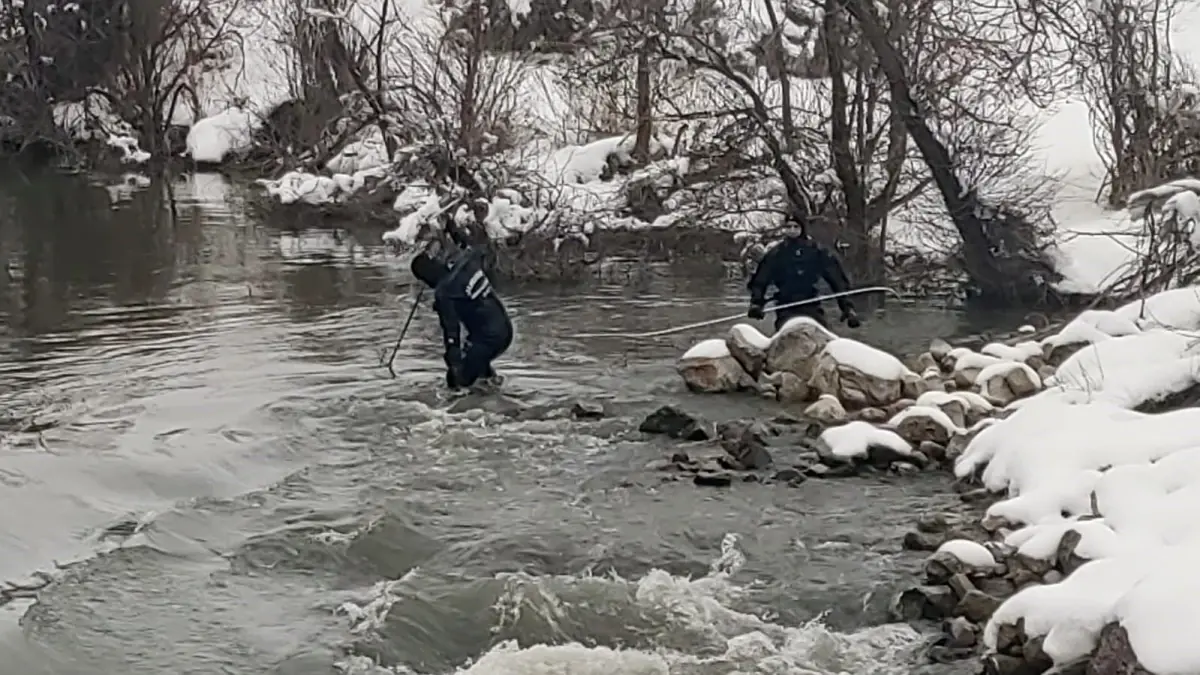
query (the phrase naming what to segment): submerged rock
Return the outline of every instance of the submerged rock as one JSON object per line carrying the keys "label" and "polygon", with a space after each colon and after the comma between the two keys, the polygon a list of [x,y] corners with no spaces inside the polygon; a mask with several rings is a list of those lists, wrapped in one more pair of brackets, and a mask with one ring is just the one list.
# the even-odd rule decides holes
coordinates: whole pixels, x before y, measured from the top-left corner
{"label": "submerged rock", "polygon": [[601,403],[590,401],[578,401],[573,404],[570,412],[573,417],[577,419],[601,419],[605,417],[605,408]]}
{"label": "submerged rock", "polygon": [[730,468],[745,470],[756,470],[768,468],[772,463],[772,458],[766,447],[766,437],[769,433],[765,426],[751,420],[735,420],[718,425],[717,430],[718,442],[735,464]]}
{"label": "submerged rock", "polygon": [[663,406],[645,418],[639,426],[639,431],[650,434],[659,434],[678,439],[692,441],[707,440],[710,436],[704,425],[699,419],[672,406]]}
{"label": "submerged rock", "polygon": [[693,479],[693,483],[698,486],[721,487],[727,487],[731,485],[733,481],[733,475],[728,473],[703,471],[697,473]]}

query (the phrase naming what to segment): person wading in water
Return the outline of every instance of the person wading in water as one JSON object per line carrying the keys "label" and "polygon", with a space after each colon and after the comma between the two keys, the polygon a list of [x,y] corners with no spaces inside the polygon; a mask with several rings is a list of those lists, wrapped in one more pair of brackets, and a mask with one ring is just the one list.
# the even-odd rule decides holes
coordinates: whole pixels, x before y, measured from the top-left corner
{"label": "person wading in water", "polygon": [[[801,224],[794,217],[790,219],[783,239],[765,254],[747,284],[750,295],[750,306],[746,316],[756,321],[764,318],[768,291],[772,286],[776,288],[776,295],[772,298],[776,306],[811,299],[819,296],[816,287],[819,280],[824,279],[834,293],[850,291],[850,284],[840,263],[834,255],[809,238]],[[776,333],[790,319],[800,316],[808,316],[828,328],[828,323],[820,301],[776,311],[775,328]],[[853,305],[846,296],[837,299],[842,321],[852,328],[858,328],[861,324]]]}
{"label": "person wading in water", "polygon": [[[417,255],[410,264],[413,275],[434,291],[434,309],[438,315],[443,338],[447,386],[453,390],[465,389],[483,381],[498,388],[504,380],[494,371],[493,362],[510,347],[514,335],[513,326],[507,311],[494,289],[483,267],[484,253],[482,248],[467,245],[447,262],[425,251]],[[461,244],[467,243],[452,229],[452,237]],[[462,333],[465,327],[465,341]]]}

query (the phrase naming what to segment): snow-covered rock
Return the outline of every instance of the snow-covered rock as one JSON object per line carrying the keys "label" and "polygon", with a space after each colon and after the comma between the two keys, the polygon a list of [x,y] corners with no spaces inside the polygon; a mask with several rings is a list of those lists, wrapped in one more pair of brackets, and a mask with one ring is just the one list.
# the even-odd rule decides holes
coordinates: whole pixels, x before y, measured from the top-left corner
{"label": "snow-covered rock", "polygon": [[982,394],[989,402],[1001,406],[1005,406],[1019,399],[1032,395],[1041,389],[1042,383],[1040,376],[1034,369],[1022,362],[1008,361],[988,366],[980,371],[975,380]]}
{"label": "snow-covered rock", "polygon": [[[1139,664],[1148,672],[1181,674],[1200,672],[1200,644],[1195,639],[1200,617],[1194,598],[1200,591],[1195,573],[1200,559],[1200,429],[1200,409],[1184,408],[1155,415],[1136,411],[1138,406],[1200,387],[1200,361],[1192,332],[1200,321],[1200,288],[1170,290],[1110,312],[1087,311],[1042,343],[1045,348],[1086,345],[1064,360],[1043,390],[1009,405],[1012,414],[961,438],[970,438],[954,466],[959,478],[977,475],[987,490],[1007,496],[988,507],[985,522],[1011,524],[1003,543],[1015,552],[1014,558],[1045,568],[1058,567],[1060,582],[1028,585],[1003,602],[988,621],[982,636],[985,649],[996,651],[1017,632],[1058,666],[1085,658],[1103,642],[1119,643],[1128,652],[1115,659],[1111,646],[1093,662]],[[1032,381],[1021,367],[1005,366]]]}
{"label": "snow-covered rock", "polygon": [[820,353],[810,385],[821,392],[834,395],[846,405],[852,407],[883,407],[894,403],[902,398],[904,378],[915,375],[894,356],[860,342],[845,338],[836,338],[828,342]]}
{"label": "snow-covered rock", "polygon": [[797,317],[787,322],[772,337],[766,350],[766,369],[771,372],[786,371],[793,373],[808,384],[815,370],[818,357],[829,342],[836,339],[835,335],[814,320],[807,317]]}
{"label": "snow-covered rock", "polygon": [[834,396],[827,394],[819,395],[817,400],[805,409],[804,415],[826,425],[831,426],[844,423],[847,417],[846,411],[839,400]]}
{"label": "snow-covered rock", "polygon": [[913,455],[913,447],[893,431],[879,428],[864,421],[852,421],[847,424],[827,429],[820,435],[819,440],[831,457],[846,461],[870,459],[874,455],[880,455],[886,458],[904,459]]}
{"label": "snow-covered rock", "polygon": [[718,339],[709,339],[696,344],[681,357],[677,365],[677,370],[690,390],[705,393],[722,393],[739,391],[754,387],[755,383],[729,351],[724,340]]}
{"label": "snow-covered rock", "polygon": [[732,355],[752,378],[757,379],[762,372],[766,362],[766,352],[772,341],[750,324],[737,324],[732,327],[726,339],[727,346]]}
{"label": "snow-covered rock", "polygon": [[906,441],[913,445],[928,441],[943,445],[947,443],[954,434],[966,432],[938,407],[919,405],[913,405],[900,412],[888,421],[887,425],[892,428]]}

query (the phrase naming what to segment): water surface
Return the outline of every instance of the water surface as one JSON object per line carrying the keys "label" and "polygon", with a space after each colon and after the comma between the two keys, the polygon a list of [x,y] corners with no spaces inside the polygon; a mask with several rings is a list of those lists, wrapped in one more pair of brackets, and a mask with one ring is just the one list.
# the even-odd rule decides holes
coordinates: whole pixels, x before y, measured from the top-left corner
{"label": "water surface", "polygon": [[[370,240],[340,231],[285,232],[248,216],[239,192],[217,175],[199,175],[171,183],[50,177],[5,180],[0,194],[0,507],[0,579],[20,581],[39,569],[59,576],[34,603],[11,603],[0,627],[0,659],[25,674],[416,673],[532,674],[911,673],[923,636],[907,626],[885,625],[887,599],[912,579],[921,559],[898,549],[916,514],[953,507],[942,476],[810,482],[799,488],[747,484],[717,491],[662,481],[644,466],[668,450],[636,432],[637,420],[658,404],[675,403],[715,420],[766,412],[773,405],[750,397],[698,397],[682,393],[672,360],[704,333],[651,342],[571,338],[580,331],[656,329],[738,312],[746,302],[737,280],[638,273],[619,282],[504,290],[519,336],[498,368],[507,377],[505,396],[452,415],[444,398],[436,323],[424,307],[399,351],[396,380],[378,365],[414,299],[405,265]],[[959,312],[895,304],[870,317],[859,337],[889,350],[916,352],[933,336],[978,330]],[[565,408],[580,399],[605,402],[610,419],[571,421]]]}

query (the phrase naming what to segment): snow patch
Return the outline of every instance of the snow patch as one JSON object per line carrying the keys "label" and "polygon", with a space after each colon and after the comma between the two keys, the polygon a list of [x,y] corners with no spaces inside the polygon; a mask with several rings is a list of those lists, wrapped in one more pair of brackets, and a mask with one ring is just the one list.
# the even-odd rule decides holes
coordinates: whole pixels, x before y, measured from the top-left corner
{"label": "snow patch", "polygon": [[902,455],[909,455],[913,452],[911,445],[893,431],[879,428],[862,421],[854,421],[844,425],[827,429],[819,437],[830,449],[834,456],[847,459],[867,457],[869,448],[873,446],[886,447]]}
{"label": "snow patch", "polygon": [[824,353],[840,364],[853,368],[865,374],[887,381],[895,381],[913,373],[899,359],[888,353],[858,341],[847,338],[834,338],[824,348]]}
{"label": "snow patch", "polygon": [[718,359],[728,357],[731,355],[725,340],[721,339],[708,339],[698,343],[685,352],[681,358],[682,360],[693,359]]}

